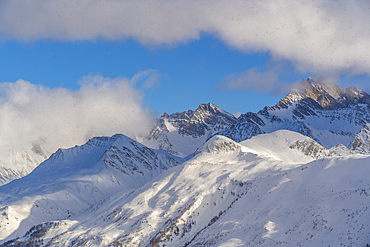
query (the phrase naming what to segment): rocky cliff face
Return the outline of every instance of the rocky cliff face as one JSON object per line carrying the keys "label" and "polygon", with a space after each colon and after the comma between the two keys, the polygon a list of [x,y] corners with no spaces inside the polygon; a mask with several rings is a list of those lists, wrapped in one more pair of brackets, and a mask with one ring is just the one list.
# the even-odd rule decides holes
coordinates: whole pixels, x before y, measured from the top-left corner
{"label": "rocky cliff face", "polygon": [[332,157],[341,156],[340,154],[334,151],[330,150],[327,149],[313,140],[309,138],[306,139],[302,141],[297,141],[290,145],[290,148],[298,150],[305,154],[307,156],[309,156],[315,159],[325,158]]}
{"label": "rocky cliff face", "polygon": [[159,118],[156,126],[151,132],[148,137],[148,139],[154,138],[159,135],[165,133],[169,132],[176,129],[180,135],[185,136],[192,136],[193,138],[197,138],[208,134],[210,135],[223,129],[236,121],[236,118],[231,114],[224,111],[220,108],[213,104],[209,103],[207,104],[202,104],[194,111],[190,110],[183,112],[179,112],[169,115],[165,113]]}
{"label": "rocky cliff face", "polygon": [[363,129],[362,128],[358,134],[357,133],[350,147],[350,149],[356,152],[357,153],[366,154],[370,154],[370,124],[366,124]]}
{"label": "rocky cliff face", "polygon": [[209,136],[223,129],[236,121],[236,118],[231,114],[224,111],[220,108],[210,103],[206,104],[202,104],[198,107],[196,111],[189,114],[187,118],[180,121],[174,116],[168,121],[173,124],[173,126],[179,128],[179,134],[183,135],[192,136],[193,138],[197,138],[201,136],[207,135]]}
{"label": "rocky cliff face", "polygon": [[262,129],[265,124],[264,122],[257,114],[249,112],[250,113],[243,114],[239,117],[237,121],[224,130],[219,132],[218,134],[225,136],[232,139],[237,142],[243,141],[244,140],[249,139],[254,136],[265,133]]}
{"label": "rocky cliff face", "polygon": [[201,104],[195,111],[191,110],[183,112],[179,112],[169,115],[166,113],[159,118],[155,127],[149,134],[143,143],[153,148],[161,149],[176,155],[181,155],[180,149],[181,150],[183,146],[192,146],[189,152],[183,152],[182,156],[187,155],[193,152],[211,136],[216,133],[224,129],[232,124],[236,121],[236,117],[211,103],[206,104]]}

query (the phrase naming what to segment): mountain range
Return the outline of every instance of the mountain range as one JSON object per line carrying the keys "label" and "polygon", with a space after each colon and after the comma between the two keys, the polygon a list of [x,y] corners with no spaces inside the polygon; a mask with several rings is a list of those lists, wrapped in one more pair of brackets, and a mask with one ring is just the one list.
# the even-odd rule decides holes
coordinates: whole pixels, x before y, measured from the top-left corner
{"label": "mountain range", "polygon": [[240,116],[236,122],[222,131],[217,133],[228,137],[238,142],[259,134],[268,133],[281,129],[294,131],[310,137],[328,149],[339,143],[349,147],[355,136],[365,125],[370,122],[370,96],[366,93],[353,87],[342,90],[335,84],[328,85],[316,83],[310,78],[307,80],[302,80],[299,89],[292,90],[289,94],[272,107],[266,107],[257,113],[253,113],[249,112]]}
{"label": "mountain range", "polygon": [[317,82],[309,77],[274,106],[264,108],[256,113],[247,112],[238,118],[212,104],[201,104],[196,110],[162,115],[150,133],[140,143],[121,134],[110,137],[94,137],[83,145],[57,151],[30,172],[12,175],[12,171],[0,168],[0,177],[5,181],[0,188],[0,246],[204,246],[365,246],[370,243],[369,205],[370,201],[369,155],[370,151],[370,95],[353,87],[342,90],[335,84]]}

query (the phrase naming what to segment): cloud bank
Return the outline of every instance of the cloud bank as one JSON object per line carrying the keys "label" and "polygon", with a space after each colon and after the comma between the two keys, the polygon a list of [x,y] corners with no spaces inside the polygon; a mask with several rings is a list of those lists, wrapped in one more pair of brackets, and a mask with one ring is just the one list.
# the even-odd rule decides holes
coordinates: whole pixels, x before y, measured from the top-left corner
{"label": "cloud bank", "polygon": [[188,0],[184,1],[162,0],[143,0],[139,1],[125,0],[120,1],[114,0],[54,0],[50,1],[38,0],[31,1],[13,0],[1,0],[0,5],[0,39],[7,40],[33,41],[43,39],[50,39],[62,41],[93,40],[102,39],[111,40],[134,39],[146,45],[175,44],[197,39],[204,33],[214,35],[231,47],[246,52],[269,52],[274,59],[287,59],[293,62],[298,70],[330,74],[370,75],[370,19],[368,15],[370,8],[370,2],[366,0],[255,0],[246,1],[242,0]]}
{"label": "cloud bank", "polygon": [[[147,134],[152,125],[153,118],[150,112],[142,106],[143,95],[134,87],[143,76],[140,74],[131,79],[125,78],[117,78],[113,79],[95,75],[83,77],[80,83],[80,88],[77,92],[62,88],[50,89],[22,80],[14,82],[0,84],[0,165],[15,167],[17,162],[21,165],[25,165],[20,156],[22,152],[42,157],[56,151],[59,148],[66,148],[84,143],[93,136],[110,136],[117,133],[122,133],[131,137]],[[152,80],[147,71],[145,71],[146,79]],[[152,71],[155,77],[157,75]]]}

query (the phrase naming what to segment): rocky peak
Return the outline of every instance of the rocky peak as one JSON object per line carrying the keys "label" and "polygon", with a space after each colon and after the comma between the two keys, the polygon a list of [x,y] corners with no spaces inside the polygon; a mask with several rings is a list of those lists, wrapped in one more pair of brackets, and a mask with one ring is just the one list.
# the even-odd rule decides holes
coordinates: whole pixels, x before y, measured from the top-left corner
{"label": "rocky peak", "polygon": [[208,104],[200,104],[196,111],[196,113],[202,113],[202,112],[206,113],[210,113],[225,112],[222,109],[211,103],[206,103]]}
{"label": "rocky peak", "polygon": [[[149,134],[143,141],[144,143],[152,148],[161,149],[166,151],[172,154],[184,157],[192,153],[205,141],[210,137],[234,123],[236,122],[237,118],[233,115],[225,111],[213,104],[210,103],[206,104],[201,104],[195,111],[191,110],[174,113],[169,115],[165,113],[158,119],[156,125]],[[183,146],[187,146],[187,151],[184,151]],[[188,137],[194,137],[189,139]]]}
{"label": "rocky peak", "polygon": [[211,131],[213,134],[225,128],[236,121],[236,117],[213,104],[209,103],[207,104],[201,104],[195,111],[191,110],[180,112],[174,113],[170,115],[164,113],[158,120],[155,128],[151,132],[149,136],[151,138],[161,133],[166,133],[171,131],[171,128],[177,129],[179,134],[184,135],[193,136],[194,138],[202,136],[206,134],[206,132]]}
{"label": "rocky peak", "polygon": [[336,109],[346,107],[353,105],[357,103],[364,103],[362,102],[370,103],[370,98],[368,94],[363,91],[358,89],[354,87],[350,87],[343,90],[333,82],[316,81],[311,78],[301,80],[299,84],[296,88],[292,89],[290,93],[281,100],[273,107],[269,108],[273,110],[284,109],[296,102],[309,99],[314,101],[324,109]]}
{"label": "rocky peak", "polygon": [[291,92],[275,105],[275,107],[282,108],[286,108],[294,102],[309,98],[313,100],[323,107],[327,107],[335,102],[337,98],[339,98],[341,93],[341,89],[337,85],[333,84],[332,85],[326,84],[322,84],[315,82],[311,77],[306,80],[304,79],[300,81],[299,85],[295,88],[291,90]]}
{"label": "rocky peak", "polygon": [[370,124],[366,124],[363,129],[362,128],[358,134],[357,133],[351,145],[350,149],[355,151],[357,153],[365,154],[369,154],[370,152]]}
{"label": "rocky peak", "polygon": [[359,103],[370,104],[370,95],[363,91],[352,86],[343,90],[343,94],[339,102],[344,105],[353,105]]}
{"label": "rocky peak", "polygon": [[179,134],[193,136],[194,138],[199,137],[205,135],[208,131],[208,137],[232,124],[236,121],[236,117],[231,114],[224,111],[218,107],[210,103],[206,104],[201,104],[187,122],[184,123],[179,129]]}
{"label": "rocky peak", "polygon": [[201,122],[203,121],[210,116],[214,114],[222,114],[232,116],[232,115],[222,110],[222,109],[211,103],[207,103],[209,104],[203,104],[199,105],[196,111],[190,110],[171,114],[168,118],[170,122],[172,122],[174,126],[182,127],[184,124],[188,124],[190,122]]}

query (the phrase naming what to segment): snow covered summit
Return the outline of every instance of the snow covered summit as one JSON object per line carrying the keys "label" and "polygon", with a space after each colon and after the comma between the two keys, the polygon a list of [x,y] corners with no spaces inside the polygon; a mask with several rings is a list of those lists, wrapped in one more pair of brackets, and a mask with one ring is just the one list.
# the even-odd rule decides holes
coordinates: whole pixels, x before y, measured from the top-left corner
{"label": "snow covered summit", "polygon": [[211,136],[227,127],[236,121],[236,117],[211,103],[206,104],[201,104],[195,111],[191,110],[183,112],[179,112],[169,115],[165,113],[159,118],[155,127],[149,134],[147,138],[143,142],[143,144],[153,148],[162,149],[170,153],[183,157],[190,155]]}
{"label": "snow covered summit", "polygon": [[97,137],[93,138],[85,144],[68,149],[60,149],[28,175],[0,187],[0,241],[12,235],[17,236],[34,225],[42,222],[66,219],[105,202],[117,193],[129,192],[140,187],[164,171],[181,164],[183,160],[161,150],[155,151],[123,135],[118,134],[111,137]]}

